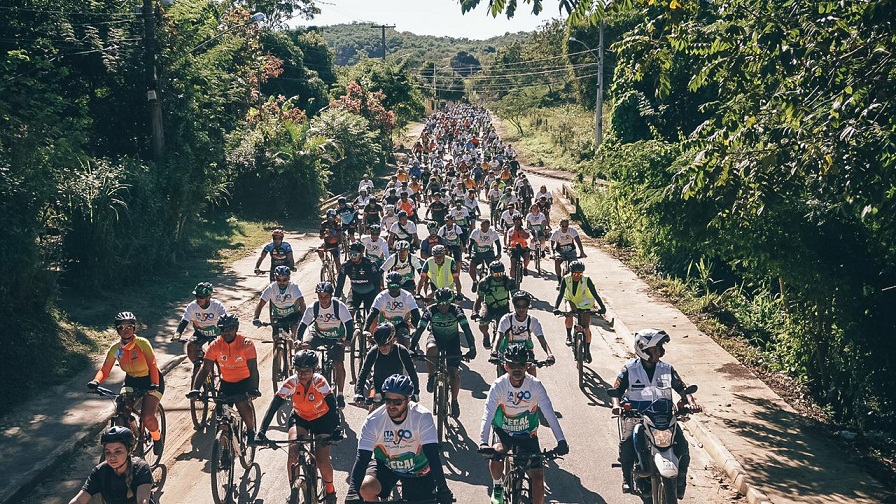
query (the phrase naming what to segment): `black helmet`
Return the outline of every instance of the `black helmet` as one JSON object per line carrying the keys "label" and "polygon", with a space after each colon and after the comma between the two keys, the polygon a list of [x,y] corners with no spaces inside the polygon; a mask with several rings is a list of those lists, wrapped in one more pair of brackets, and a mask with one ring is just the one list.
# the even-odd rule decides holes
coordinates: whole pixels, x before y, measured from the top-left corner
{"label": "black helmet", "polygon": [[400,288],[402,282],[402,278],[401,274],[395,271],[392,271],[387,274],[385,278],[388,289],[396,288]]}
{"label": "black helmet", "polygon": [[447,288],[441,288],[435,291],[435,299],[437,304],[447,304],[453,302],[454,298],[454,293],[451,289]]}
{"label": "black helmet", "polygon": [[408,217],[408,215],[407,211],[403,210],[402,210],[398,212],[397,216],[400,218],[404,217]]}
{"label": "black helmet", "polygon": [[125,323],[130,323],[136,325],[137,321],[136,316],[131,312],[127,311],[123,311],[116,314],[115,318],[115,322],[116,326]]}
{"label": "black helmet", "polygon": [[575,273],[583,273],[585,269],[585,266],[583,262],[578,260],[577,260],[570,262],[570,266],[569,268],[570,272]]}
{"label": "black helmet", "polygon": [[116,442],[121,443],[130,449],[134,442],[134,437],[132,432],[129,428],[121,426],[112,426],[101,435],[101,444],[113,443]]}
{"label": "black helmet", "polygon": [[281,265],[276,267],[274,271],[276,277],[277,276],[281,276],[290,277],[291,275],[291,271],[289,267],[284,265]]}
{"label": "black helmet", "polygon": [[409,376],[401,374],[394,374],[385,379],[382,385],[382,393],[393,393],[402,395],[408,397],[413,394],[414,390],[415,390],[413,382]]}
{"label": "black helmet", "polygon": [[498,260],[494,260],[489,265],[489,269],[491,273],[505,273],[505,267],[503,263]]}
{"label": "black helmet", "polygon": [[374,330],[373,337],[377,345],[383,345],[393,338],[395,334],[395,328],[392,323],[388,321],[378,325]]}
{"label": "black helmet", "polygon": [[197,284],[192,293],[197,297],[203,298],[208,297],[212,294],[213,290],[212,284],[208,282],[201,282]]}
{"label": "black helmet", "polygon": [[318,365],[319,360],[316,352],[311,350],[301,350],[293,357],[293,368],[309,368],[316,369]]}
{"label": "black helmet", "polygon": [[530,356],[529,351],[524,344],[516,343],[508,346],[503,355],[503,362],[508,363],[523,364],[528,363]]}
{"label": "black helmet", "polygon": [[370,226],[369,225],[368,230],[369,234],[378,234],[382,231],[379,225],[374,224]]}
{"label": "black helmet", "polygon": [[238,329],[239,327],[239,319],[236,315],[232,314],[224,314],[218,319],[217,323],[217,327],[221,329],[227,329],[231,328]]}
{"label": "black helmet", "polygon": [[349,246],[349,250],[352,252],[362,252],[362,254],[365,250],[365,247],[362,242],[356,241]]}
{"label": "black helmet", "polygon": [[325,281],[317,284],[315,288],[315,293],[327,293],[332,295],[335,291],[334,286],[329,282]]}
{"label": "black helmet", "polygon": [[346,197],[339,197],[338,200],[338,204],[340,204],[341,205],[346,203],[347,201]]}
{"label": "black helmet", "polygon": [[526,291],[522,290],[517,290],[512,295],[512,303],[516,304],[520,300],[526,301],[527,304],[531,306],[532,298],[531,294]]}

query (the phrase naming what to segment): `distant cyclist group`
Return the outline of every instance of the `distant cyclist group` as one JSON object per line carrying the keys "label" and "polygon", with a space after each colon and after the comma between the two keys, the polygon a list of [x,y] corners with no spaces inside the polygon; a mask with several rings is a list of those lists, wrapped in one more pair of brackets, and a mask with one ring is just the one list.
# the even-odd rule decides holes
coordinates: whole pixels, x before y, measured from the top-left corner
{"label": "distant cyclist group", "polygon": [[[515,457],[529,481],[528,500],[534,504],[544,503],[544,460],[566,455],[570,449],[544,383],[537,378],[537,368],[559,363],[532,308],[535,297],[521,287],[527,277],[550,278],[540,260],[553,259],[557,293],[552,313],[565,316],[566,340],[579,366],[591,362],[591,317],[607,311],[592,279],[585,273],[585,252],[579,233],[562,217],[552,229],[552,195],[544,185],[535,191],[518,163],[515,149],[500,139],[486,109],[468,105],[451,105],[429,117],[407,158],[380,190],[367,174],[359,181],[356,198],[341,197],[324,215],[319,227],[321,272],[311,300],[291,277],[297,266],[283,230],[275,230],[255,263],[255,274],[267,273],[271,283],[265,287],[254,310],[253,326],[271,326],[275,352],[272,382],[276,393],[258,423],[252,401],[262,396],[256,348],[252,340],[239,333],[240,320],[215,297],[213,284],[200,282],[172,338],[180,341],[187,330],[193,331],[184,346],[194,369],[188,396],[196,428],[211,421],[217,430],[211,461],[214,501],[232,502],[234,459],[248,466],[257,448],[288,444],[286,467],[292,502],[338,502],[329,448],[344,438],[346,397],[369,413],[357,431],[357,452],[344,502],[427,502],[445,504],[455,501],[443,471],[441,443],[447,419],[460,417],[461,362],[477,359],[477,337],[497,373],[484,402],[478,442],[492,478],[491,503],[518,502],[506,477],[505,457]],[[158,462],[164,449],[164,409],[159,405],[166,388],[149,340],[136,335],[137,317],[125,310],[114,317],[119,339],[109,350],[89,389],[110,394],[101,385],[117,362],[127,376],[116,400],[140,414],[116,416],[102,436],[104,458],[71,503],[85,503],[98,493],[108,502],[151,503],[152,474],[144,457],[151,453]],[[664,331],[646,330],[635,334],[635,359],[627,364],[615,382],[614,414],[621,415],[623,407],[647,408],[677,391],[692,412],[700,408],[675,370],[660,359],[669,337]],[[632,438],[636,426],[629,420],[619,440],[624,492],[640,492],[632,478],[644,468]],[[687,444],[678,432],[673,443],[680,462],[676,495],[684,495],[688,460]],[[287,440],[270,440],[266,433],[287,403]],[[464,269],[475,293],[469,318],[461,306]],[[545,421],[557,442],[553,450],[542,450],[537,427]],[[418,381],[417,362],[424,361],[427,375],[424,386]],[[433,398],[431,410],[421,404],[423,390]],[[350,372],[354,388],[346,393],[346,378]],[[545,356],[536,360],[535,340]],[[470,321],[478,323],[479,335],[475,337]],[[260,320],[266,306],[269,323]]]}

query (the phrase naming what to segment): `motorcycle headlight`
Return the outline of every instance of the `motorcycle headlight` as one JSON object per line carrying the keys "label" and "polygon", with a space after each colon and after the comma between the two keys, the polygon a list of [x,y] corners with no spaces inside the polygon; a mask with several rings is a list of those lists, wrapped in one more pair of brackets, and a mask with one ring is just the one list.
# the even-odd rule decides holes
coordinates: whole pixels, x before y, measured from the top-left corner
{"label": "motorcycle headlight", "polygon": [[651,433],[656,447],[661,448],[666,448],[672,445],[673,438],[673,432],[670,430],[657,430],[651,429]]}

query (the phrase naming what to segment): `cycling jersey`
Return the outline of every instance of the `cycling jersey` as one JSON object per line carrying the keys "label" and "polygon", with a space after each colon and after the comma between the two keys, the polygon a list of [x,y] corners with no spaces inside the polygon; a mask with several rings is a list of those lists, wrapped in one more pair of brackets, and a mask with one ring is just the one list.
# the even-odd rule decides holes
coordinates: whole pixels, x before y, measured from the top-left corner
{"label": "cycling jersey", "polygon": [[478,297],[481,298],[488,308],[492,309],[501,308],[509,308],[510,293],[516,289],[516,283],[509,277],[503,276],[498,279],[492,276],[491,275],[479,282],[477,290]]}
{"label": "cycling jersey", "polygon": [[139,457],[133,456],[131,460],[131,474],[117,474],[113,468],[104,461],[95,467],[81,488],[86,493],[92,496],[100,494],[104,503],[109,504],[129,504],[135,502],[138,488],[144,485],[154,485],[152,470],[147,462]]}
{"label": "cycling jersey", "polygon": [[[336,210],[337,218],[338,222],[344,227],[352,227],[356,224],[355,219],[357,215],[357,212],[354,207],[347,205],[343,207],[338,207]],[[366,207],[366,201],[364,205]]]}
{"label": "cycling jersey", "polygon": [[138,378],[149,376],[150,383],[158,385],[160,381],[160,374],[151,344],[147,339],[135,336],[133,340],[123,348],[120,341],[112,345],[108,351],[102,367],[96,374],[94,379],[99,382],[104,381],[109,375],[114,364],[117,360],[120,367],[128,376]]}
{"label": "cycling jersey", "polygon": [[528,247],[529,232],[522,228],[517,229],[513,228],[508,235],[508,249],[516,248],[514,246],[518,244],[524,249]]}
{"label": "cycling jersey", "polygon": [[406,212],[410,216],[414,215],[416,211],[416,206],[412,200],[409,197],[408,199],[404,199],[397,202],[396,206],[397,210],[402,211],[402,210]]}
{"label": "cycling jersey", "polygon": [[382,354],[377,346],[370,348],[363,362],[364,362],[356,383],[355,390],[357,394],[362,395],[372,370],[372,378],[373,390],[377,393],[382,393],[382,384],[388,377],[394,374],[401,374],[409,376],[414,384],[415,391],[419,393],[419,384],[415,366],[407,348],[400,344],[394,343],[388,354]]}
{"label": "cycling jersey", "polygon": [[381,228],[384,232],[388,232],[396,222],[400,219],[394,213],[391,215],[384,215],[381,221]]}
{"label": "cycling jersey", "polygon": [[372,192],[371,190],[373,189],[374,185],[373,181],[372,181],[368,179],[363,179],[359,182],[358,191],[360,194],[360,191],[364,189],[368,190],[368,193]]}
{"label": "cycling jersey", "polygon": [[320,235],[323,239],[325,243],[333,245],[339,243],[340,239],[340,233],[342,229],[341,225],[336,221],[323,220],[320,225]]}
{"label": "cycling jersey", "polygon": [[255,347],[251,340],[237,333],[236,339],[229,344],[221,337],[215,340],[208,348],[205,354],[205,360],[216,362],[221,373],[221,378],[224,382],[235,383],[250,377],[250,372],[247,361],[258,358]]}
{"label": "cycling jersey", "polygon": [[227,313],[223,304],[217,300],[211,299],[207,308],[202,308],[194,299],[186,308],[181,322],[187,322],[193,326],[195,333],[206,338],[212,338],[217,337],[220,333],[217,323],[218,319]]}
{"label": "cycling jersey", "polygon": [[389,234],[395,235],[396,239],[405,240],[412,244],[417,234],[417,229],[416,224],[409,220],[403,224],[399,220],[392,225],[389,230]]}
{"label": "cycling jersey", "polygon": [[549,397],[541,381],[526,373],[520,387],[515,387],[510,383],[510,374],[505,374],[493,382],[489,391],[480,430],[480,444],[489,444],[489,434],[492,427],[500,428],[512,437],[532,438],[537,437],[537,430],[539,426],[539,411],[550,426],[555,438],[558,442],[565,439]]}
{"label": "cycling jersey", "polygon": [[425,309],[418,326],[418,331],[422,331],[429,327],[434,336],[440,341],[452,340],[459,337],[459,333],[462,329],[461,326],[468,326],[468,321],[462,309],[456,305],[452,305],[450,309],[445,313],[439,311],[437,305],[433,305]]}
{"label": "cycling jersey", "polygon": [[473,252],[480,253],[495,252],[495,244],[499,242],[500,238],[497,232],[493,228],[485,232],[478,228],[470,234],[470,241],[472,244]]}
{"label": "cycling jersey", "polygon": [[420,247],[421,251],[426,254],[431,254],[431,249],[436,245],[447,245],[443,237],[436,235],[429,235],[426,239],[422,240]]}
{"label": "cycling jersey", "polygon": [[448,211],[448,215],[452,216],[456,224],[460,226],[461,228],[466,229],[469,227],[470,211],[465,207],[461,206],[460,208],[452,208]]}
{"label": "cycling jersey", "polygon": [[404,289],[400,289],[398,296],[394,297],[386,290],[379,293],[373,301],[373,309],[379,310],[379,316],[380,322],[389,321],[395,324],[403,324],[410,315],[411,311],[418,308],[418,306],[412,294]]}
{"label": "cycling jersey", "polygon": [[275,269],[277,266],[284,265],[288,265],[288,254],[292,252],[292,249],[289,243],[282,241],[279,246],[275,245],[272,241],[264,246],[263,251],[269,254],[271,259],[271,269]]}
{"label": "cycling jersey", "polygon": [[389,256],[389,251],[387,242],[381,237],[375,241],[369,236],[364,236],[361,240],[361,242],[365,247],[366,256],[378,266],[382,265]]}
{"label": "cycling jersey", "polygon": [[423,260],[410,253],[405,261],[401,261],[399,253],[394,253],[388,257],[385,262],[381,266],[381,271],[386,272],[396,271],[401,275],[403,281],[413,280],[416,272],[419,272],[423,266]]}
{"label": "cycling jersey", "polygon": [[307,389],[301,385],[297,375],[293,375],[285,381],[278,391],[276,395],[288,401],[291,397],[294,413],[300,418],[310,421],[322,417],[330,410],[326,402],[326,396],[332,394],[332,389],[326,380],[322,375],[315,373]]}
{"label": "cycling jersey", "polygon": [[431,217],[435,222],[440,223],[444,222],[445,217],[448,213],[448,206],[444,202],[440,201],[434,201],[429,204],[429,208]]}
{"label": "cycling jersey", "polygon": [[509,344],[520,343],[524,344],[529,349],[535,348],[531,337],[544,338],[544,333],[542,327],[538,319],[528,314],[524,321],[519,321],[514,313],[508,313],[501,318],[497,330],[499,335],[503,335],[508,332],[507,338],[500,338],[501,344],[497,350],[503,352]]}
{"label": "cycling jersey", "polygon": [[303,298],[301,290],[295,282],[289,281],[286,288],[281,289],[275,281],[265,288],[260,298],[271,305],[271,312],[274,318],[279,319],[291,315],[297,311],[296,301]]}
{"label": "cycling jersey", "polygon": [[378,462],[382,462],[398,475],[408,477],[422,477],[430,472],[430,464],[422,449],[423,445],[438,443],[437,433],[431,412],[417,402],[409,402],[406,419],[398,425],[389,417],[385,406],[381,406],[367,417],[361,429],[358,442],[358,450],[371,451]]}
{"label": "cycling jersey", "polygon": [[541,213],[533,214],[531,212],[526,215],[526,221],[529,228],[536,232],[540,232],[544,229],[547,224],[547,219],[545,215]]}
{"label": "cycling jersey", "polygon": [[301,323],[308,327],[314,324],[316,331],[323,337],[334,339],[341,339],[342,335],[340,332],[344,333],[343,327],[345,323],[352,321],[352,317],[348,308],[340,301],[336,299],[332,299],[330,305],[325,308],[321,306],[319,301],[316,301],[306,308],[302,318]]}
{"label": "cycling jersey", "polygon": [[575,246],[575,239],[580,236],[574,227],[568,227],[567,231],[563,231],[559,228],[553,232],[550,239],[562,251],[574,250]]}
{"label": "cycling jersey", "polygon": [[350,279],[351,287],[352,292],[363,294],[369,293],[379,289],[381,281],[381,277],[379,267],[366,257],[362,255],[357,263],[350,260],[342,264],[340,268],[336,289],[337,296],[342,293],[346,277]]}
{"label": "cycling jersey", "polygon": [[445,223],[438,231],[438,235],[444,239],[446,246],[453,247],[459,246],[463,232],[463,230],[456,224],[449,225]]}

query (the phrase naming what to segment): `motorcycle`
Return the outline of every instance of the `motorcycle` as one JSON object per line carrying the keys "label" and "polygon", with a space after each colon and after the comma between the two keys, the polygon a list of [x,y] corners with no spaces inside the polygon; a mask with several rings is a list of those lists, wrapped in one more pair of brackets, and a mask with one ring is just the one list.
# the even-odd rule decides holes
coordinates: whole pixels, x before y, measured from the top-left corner
{"label": "motorcycle", "polygon": [[[617,416],[619,437],[621,442],[624,425],[627,419],[635,419],[639,421],[634,427],[632,437],[637,457],[632,474],[634,483],[632,492],[640,496],[644,504],[677,504],[677,478],[679,471],[679,460],[673,451],[674,440],[680,427],[677,422],[688,420],[691,411],[686,404],[680,403],[676,407],[671,399],[660,399],[651,403],[649,407],[640,411],[633,409],[630,403],[624,402],[622,413]],[[610,397],[622,399],[622,391],[612,389],[607,391]],[[694,394],[697,390],[697,385],[691,385],[685,389],[685,394]]]}

